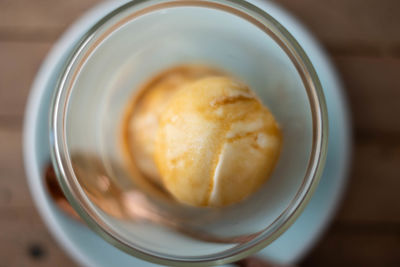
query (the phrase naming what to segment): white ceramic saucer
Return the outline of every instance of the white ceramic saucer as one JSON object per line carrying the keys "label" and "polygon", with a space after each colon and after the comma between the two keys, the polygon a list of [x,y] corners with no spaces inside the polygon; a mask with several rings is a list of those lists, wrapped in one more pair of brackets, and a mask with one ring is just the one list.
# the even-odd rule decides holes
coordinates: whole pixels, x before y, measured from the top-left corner
{"label": "white ceramic saucer", "polygon": [[[34,82],[28,101],[25,118],[24,129],[24,157],[27,176],[32,196],[43,219],[53,235],[66,252],[80,264],[86,266],[106,267],[111,266],[156,266],[133,257],[119,250],[106,242],[86,227],[69,218],[56,208],[46,191],[43,181],[43,175],[44,166],[49,162],[48,118],[50,99],[56,82],[56,78],[67,53],[76,40],[99,18],[126,1],[109,1],[101,4],[89,12],[72,26],[56,44],[45,60]],[[258,253],[258,256],[280,263],[294,263],[303,257],[318,240],[334,214],[344,190],[350,151],[349,126],[347,107],[338,78],[329,60],[313,37],[306,31],[304,27],[285,11],[270,2],[258,0],[252,0],[251,2],[262,8],[276,19],[289,30],[302,46],[311,60],[318,74],[324,89],[328,108],[330,130],[329,135],[329,145],[326,165],[322,179],[312,199],[298,220],[281,236],[265,249]]]}

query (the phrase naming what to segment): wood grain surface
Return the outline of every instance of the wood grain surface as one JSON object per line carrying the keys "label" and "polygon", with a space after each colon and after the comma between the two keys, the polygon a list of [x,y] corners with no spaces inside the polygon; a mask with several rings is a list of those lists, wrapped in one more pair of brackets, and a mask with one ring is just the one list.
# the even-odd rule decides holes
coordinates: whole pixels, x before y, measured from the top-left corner
{"label": "wood grain surface", "polygon": [[[282,0],[277,2],[290,11],[320,40],[332,58],[343,80],[351,107],[354,132],[354,153],[348,189],[343,204],[329,229],[315,248],[299,265],[304,266],[400,266],[400,74],[400,0],[335,0]],[[32,202],[26,182],[22,159],[21,134],[24,109],[31,83],[44,57],[52,45],[67,27],[86,10],[95,5],[98,0],[0,0],[0,267],[17,266],[73,266],[77,265],[61,249],[50,235],[39,216]]]}

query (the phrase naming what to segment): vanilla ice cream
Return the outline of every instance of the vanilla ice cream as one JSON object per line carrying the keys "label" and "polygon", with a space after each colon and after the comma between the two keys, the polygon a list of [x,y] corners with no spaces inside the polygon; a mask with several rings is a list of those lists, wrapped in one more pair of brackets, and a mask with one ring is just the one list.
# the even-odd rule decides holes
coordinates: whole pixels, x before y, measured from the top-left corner
{"label": "vanilla ice cream", "polygon": [[282,141],[281,132],[276,121],[271,113],[248,87],[228,77],[220,76],[211,76],[191,82],[187,82],[171,95],[159,115],[156,134],[152,138],[153,142],[152,147],[153,159],[159,175],[165,188],[179,201],[193,206],[224,206],[238,202],[257,190],[269,177],[278,159]]}

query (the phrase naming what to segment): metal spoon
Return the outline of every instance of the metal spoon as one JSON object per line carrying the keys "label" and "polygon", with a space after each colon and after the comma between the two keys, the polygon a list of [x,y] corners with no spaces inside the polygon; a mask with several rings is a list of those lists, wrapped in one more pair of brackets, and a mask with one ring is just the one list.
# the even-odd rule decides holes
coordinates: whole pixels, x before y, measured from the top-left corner
{"label": "metal spoon", "polygon": [[[111,197],[107,197],[107,195],[100,195],[99,188],[93,189],[95,187],[99,187],[99,185],[92,185],[92,189],[86,191],[92,201],[101,209],[112,216],[123,219],[139,220],[162,225],[167,226],[181,233],[196,239],[208,242],[229,244],[230,243],[244,243],[254,238],[259,233],[256,233],[249,235],[226,238],[217,237],[198,230],[192,229],[175,221],[171,218],[165,217],[155,212],[152,206],[142,194],[134,191],[121,193],[116,190],[112,185],[104,186],[103,191],[112,191]],[[82,221],[77,213],[68,202],[60,187],[52,165],[51,164],[47,166],[45,174],[45,181],[51,196],[60,209],[75,219]]]}
{"label": "metal spoon", "polygon": [[[258,233],[246,236],[241,236],[230,238],[223,238],[217,237],[195,230],[183,226],[171,220],[156,215],[147,209],[145,200],[138,195],[131,195],[128,199],[130,202],[129,217],[138,220],[142,220],[167,226],[181,233],[196,239],[208,242],[221,243],[241,243],[246,242],[255,237]],[[56,204],[63,212],[79,222],[83,222],[78,214],[69,203],[61,189],[56,176],[54,169],[51,164],[47,165],[45,173],[45,182],[50,195]],[[114,208],[112,212],[116,217],[126,217],[125,211],[121,210],[121,205],[116,205],[115,201],[107,200],[107,198],[103,198],[100,202],[99,199],[95,200],[97,205],[104,210],[110,211],[110,207]],[[251,257],[234,263],[238,266],[282,267],[295,267],[290,265],[278,265],[269,263],[254,257]]]}

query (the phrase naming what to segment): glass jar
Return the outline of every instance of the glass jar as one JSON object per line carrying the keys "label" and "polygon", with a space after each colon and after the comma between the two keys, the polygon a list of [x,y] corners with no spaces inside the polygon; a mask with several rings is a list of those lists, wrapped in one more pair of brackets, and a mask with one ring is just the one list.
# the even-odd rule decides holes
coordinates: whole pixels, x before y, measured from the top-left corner
{"label": "glass jar", "polygon": [[[316,73],[307,56],[293,37],[276,20],[260,9],[244,1],[230,0],[141,0],[127,3],[102,18],[88,31],[71,51],[57,86],[52,105],[50,128],[52,161],[64,192],[72,205],[92,229],[115,246],[137,257],[153,262],[168,265],[220,264],[235,261],[256,252],[269,244],[287,229],[301,213],[317,185],[325,162],[328,134],[327,110],[321,86]],[[241,203],[223,208],[197,208],[185,206],[167,198],[144,179],[139,172],[126,163],[121,147],[121,125],[125,108],[141,84],[160,71],[172,66],[190,63],[198,63],[215,66],[232,74],[249,85],[274,114],[283,131],[283,147],[279,161],[271,177],[259,191]]]}

